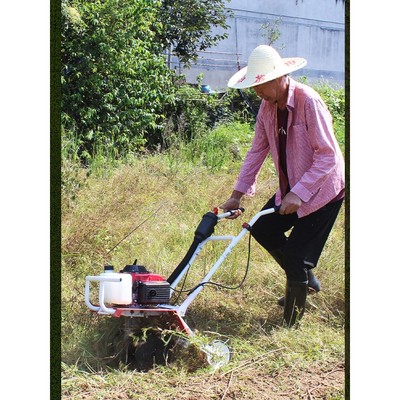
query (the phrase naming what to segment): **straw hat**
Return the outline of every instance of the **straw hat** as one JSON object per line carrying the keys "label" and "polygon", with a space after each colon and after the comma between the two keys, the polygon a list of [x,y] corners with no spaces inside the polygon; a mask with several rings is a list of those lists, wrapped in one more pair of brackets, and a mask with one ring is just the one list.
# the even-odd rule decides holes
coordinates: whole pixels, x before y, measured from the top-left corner
{"label": "straw hat", "polygon": [[260,45],[253,50],[250,54],[247,67],[243,68],[231,77],[228,82],[228,87],[239,89],[251,87],[270,81],[306,66],[307,62],[304,58],[281,58],[277,51],[273,48],[267,45]]}

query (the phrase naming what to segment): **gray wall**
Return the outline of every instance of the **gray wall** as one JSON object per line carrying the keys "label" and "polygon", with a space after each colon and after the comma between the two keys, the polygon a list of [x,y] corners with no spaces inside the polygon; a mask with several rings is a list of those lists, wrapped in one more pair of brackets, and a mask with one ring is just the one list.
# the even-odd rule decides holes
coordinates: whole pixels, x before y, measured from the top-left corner
{"label": "gray wall", "polygon": [[[296,6],[296,0],[232,0],[226,5],[234,11],[234,18],[228,19],[229,31],[229,38],[205,52],[201,52],[198,62],[188,70],[182,70],[176,60],[172,58],[173,63],[171,67],[185,74],[188,83],[197,83],[197,77],[201,72],[204,76],[203,83],[208,84],[215,90],[225,90],[228,79],[240,68],[247,65],[248,56],[253,49],[260,44],[267,44],[266,31],[261,29],[261,25],[268,21],[272,23],[281,17],[281,22],[278,27],[281,36],[273,45],[283,57],[297,56],[306,58],[308,62],[306,67],[294,73],[293,76],[306,76],[311,82],[323,78],[344,85],[345,37],[344,17],[345,13],[343,1],[327,0],[299,0]],[[214,31],[221,33],[221,28]]]}

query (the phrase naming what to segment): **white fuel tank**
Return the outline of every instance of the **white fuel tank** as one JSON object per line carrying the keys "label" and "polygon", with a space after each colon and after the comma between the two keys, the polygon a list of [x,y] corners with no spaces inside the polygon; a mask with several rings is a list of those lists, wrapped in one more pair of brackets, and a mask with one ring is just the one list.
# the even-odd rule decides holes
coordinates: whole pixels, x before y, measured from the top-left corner
{"label": "white fuel tank", "polygon": [[112,266],[105,266],[104,272],[99,275],[108,277],[116,277],[122,279],[117,282],[104,282],[104,301],[106,304],[127,305],[132,304],[132,279],[130,274],[124,273],[115,273]]}

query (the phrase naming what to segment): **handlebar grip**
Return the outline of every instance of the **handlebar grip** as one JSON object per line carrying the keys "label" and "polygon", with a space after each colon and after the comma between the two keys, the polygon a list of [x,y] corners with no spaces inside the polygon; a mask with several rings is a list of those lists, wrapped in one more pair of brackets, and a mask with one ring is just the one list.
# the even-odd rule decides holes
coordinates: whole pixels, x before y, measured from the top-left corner
{"label": "handlebar grip", "polygon": [[242,213],[246,210],[242,207],[237,208],[239,209],[233,210],[229,210],[228,213],[230,213],[232,215],[236,212],[234,211],[240,210]]}
{"label": "handlebar grip", "polygon": [[245,210],[244,208],[240,207],[241,208],[230,210],[229,210],[221,214],[217,215],[218,219],[227,218],[228,218],[234,215],[237,210],[239,210],[243,213]]}

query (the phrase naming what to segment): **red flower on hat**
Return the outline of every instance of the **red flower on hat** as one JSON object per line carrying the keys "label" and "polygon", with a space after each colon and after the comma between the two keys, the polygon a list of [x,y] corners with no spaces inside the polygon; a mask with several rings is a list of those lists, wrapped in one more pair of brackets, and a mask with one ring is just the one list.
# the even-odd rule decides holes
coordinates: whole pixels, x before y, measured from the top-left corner
{"label": "red flower on hat", "polygon": [[287,60],[285,63],[286,66],[288,66],[296,64],[296,61],[294,60]]}
{"label": "red flower on hat", "polygon": [[264,78],[265,74],[261,74],[263,75],[257,75],[254,83],[257,83],[262,82],[260,81]]}
{"label": "red flower on hat", "polygon": [[237,81],[237,83],[241,83],[242,82],[246,79],[246,75],[245,75]]}

